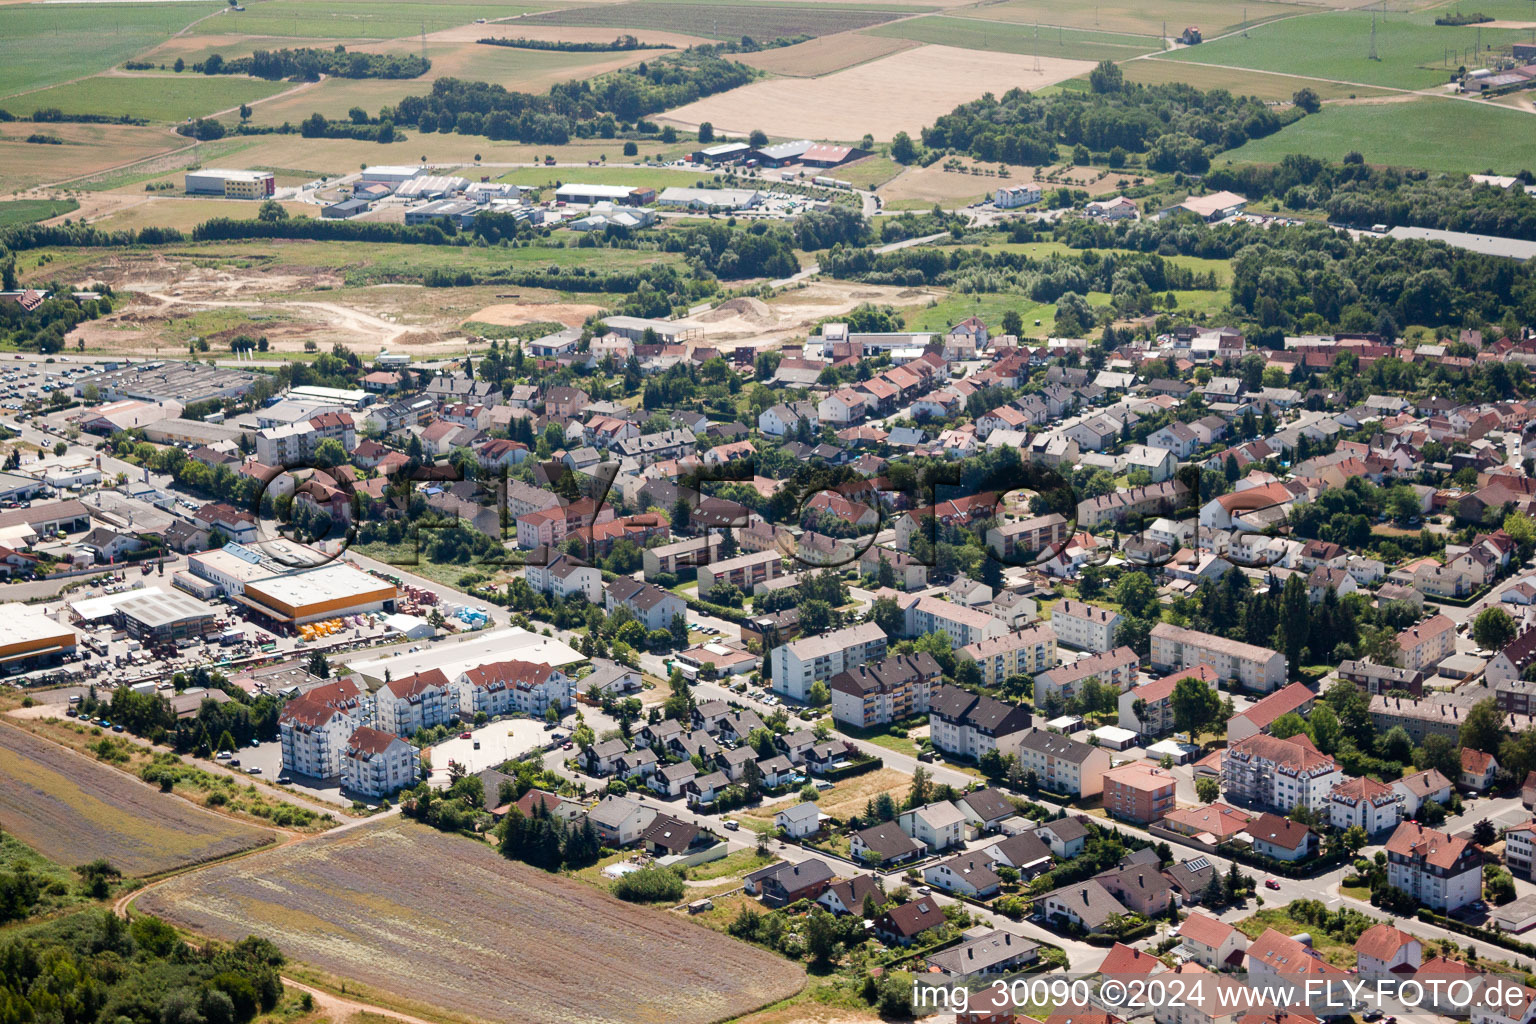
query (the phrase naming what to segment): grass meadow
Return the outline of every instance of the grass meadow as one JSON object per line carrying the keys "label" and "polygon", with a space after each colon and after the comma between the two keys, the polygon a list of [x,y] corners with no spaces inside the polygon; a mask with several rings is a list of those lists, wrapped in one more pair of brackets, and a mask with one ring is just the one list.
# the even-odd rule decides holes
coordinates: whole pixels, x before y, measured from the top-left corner
{"label": "grass meadow", "polygon": [[665,0],[636,0],[627,3],[601,4],[545,13],[522,19],[522,23],[536,25],[594,26],[681,32],[712,38],[726,39],[749,35],[759,39],[799,35],[826,35],[872,26],[914,10],[909,7],[890,7],[886,10],[829,4],[788,5],[672,2]]}
{"label": "grass meadow", "polygon": [[[0,38],[5,41],[4,59],[0,61],[0,98],[104,71],[159,43],[202,18],[225,9],[225,3],[206,3],[194,2],[158,3],[20,4],[0,6]],[[34,107],[16,100],[0,100],[0,105],[14,113],[30,113]]]}
{"label": "grass meadow", "polygon": [[1331,105],[1267,138],[1252,141],[1217,158],[1234,162],[1276,163],[1290,152],[1304,152],[1328,160],[1338,160],[1351,151],[1359,151],[1370,164],[1419,167],[1431,171],[1477,173],[1491,168],[1505,174],[1536,166],[1529,142],[1530,115],[1480,101],[1425,98],[1402,103],[1343,105]]}
{"label": "grass meadow", "polygon": [[33,223],[72,212],[80,206],[73,199],[52,199],[32,200],[0,201],[0,228],[4,228]]}
{"label": "grass meadow", "polygon": [[210,115],[226,109],[274,95],[292,86],[287,83],[232,76],[183,75],[98,76],[28,94],[28,109],[56,108],[66,114],[100,114],[172,122]]}
{"label": "grass meadow", "polygon": [[310,0],[260,0],[245,5],[247,9],[234,15],[234,21],[220,24],[220,32],[236,31],[246,35],[288,37],[294,39],[388,39],[407,38],[473,23],[479,18],[498,19],[546,9],[550,5],[516,0],[344,0],[318,4]]}
{"label": "grass meadow", "polygon": [[1312,89],[1323,100],[1389,95],[1389,90],[1365,86],[1345,85],[1318,79],[1306,79],[1293,76],[1198,64],[1156,57],[1127,62],[1121,66],[1125,80],[1142,84],[1182,83],[1203,89],[1225,89],[1236,95],[1252,95],[1264,100],[1289,101],[1298,90],[1304,87]]}
{"label": "grass meadow", "polygon": [[1208,36],[1290,15],[1316,10],[1314,6],[1262,0],[1250,0],[1245,4],[1234,4],[1226,0],[1162,0],[1152,5],[1121,0],[1104,3],[1063,4],[1056,0],[1006,0],[1006,2],[955,11],[955,16],[1050,26],[1062,25],[1071,28],[1162,37],[1165,25],[1169,36],[1176,36],[1188,25],[1198,26]]}
{"label": "grass meadow", "polygon": [[[1480,34],[1475,27],[1434,27],[1432,13],[1376,15],[1376,60],[1369,60],[1373,14],[1360,11],[1340,11],[1295,18],[1255,28],[1244,34],[1169,53],[1170,59],[1413,90],[1430,88],[1448,81],[1461,58],[1451,59],[1447,68],[1441,66],[1448,50],[1473,49]],[[1529,37],[1527,32],[1483,28],[1480,37],[1484,45],[1495,47]]]}

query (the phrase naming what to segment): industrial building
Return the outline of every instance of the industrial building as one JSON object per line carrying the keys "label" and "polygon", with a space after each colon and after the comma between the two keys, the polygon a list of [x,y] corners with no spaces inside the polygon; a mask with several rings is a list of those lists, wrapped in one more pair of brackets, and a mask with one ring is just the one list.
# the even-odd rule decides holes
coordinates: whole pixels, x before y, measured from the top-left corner
{"label": "industrial building", "polygon": [[405,211],[405,223],[409,226],[422,225],[441,219],[449,220],[460,228],[472,227],[475,219],[483,208],[478,204],[463,200],[442,199]]}
{"label": "industrial building", "polygon": [[702,328],[689,326],[670,321],[628,316],[617,315],[607,317],[602,321],[607,330],[638,343],[644,341],[646,332],[651,331],[657,344],[677,344],[692,339],[702,337]]}
{"label": "industrial building", "polygon": [[722,209],[736,210],[753,208],[761,202],[762,196],[759,191],[746,189],[714,189],[674,186],[663,189],[656,200],[659,205],[701,210]]}
{"label": "industrial building", "polygon": [[418,175],[400,184],[395,191],[397,197],[425,199],[439,199],[462,193],[469,187],[469,181],[463,177],[455,176]]}
{"label": "industrial building", "polygon": [[205,636],[212,631],[218,614],[215,608],[184,593],[147,588],[118,595],[127,599],[116,603],[114,614],[115,623],[135,638],[152,645]]}
{"label": "industrial building", "polygon": [[377,611],[394,612],[398,591],[394,585],[341,563],[332,563],[317,569],[245,583],[243,594],[236,596],[235,600],[270,620],[292,627],[315,621]]}
{"label": "industrial building", "polygon": [[615,185],[585,184],[565,184],[556,189],[555,199],[560,202],[581,205],[594,205],[601,202],[609,202],[620,205],[639,206],[654,200],[656,194],[654,189]]}
{"label": "industrial building", "polygon": [[40,610],[20,603],[11,603],[0,607],[0,672],[10,673],[25,671],[56,663],[65,655],[74,653],[78,637],[73,629],[50,618]]}
{"label": "industrial building", "polygon": [[130,364],[77,378],[73,388],[75,397],[83,397],[92,386],[103,403],[131,399],[154,403],[175,402],[182,407],[204,401],[243,397],[251,391],[256,379],[252,373],[237,369],[184,361],[152,361]]}
{"label": "industrial building", "polygon": [[291,571],[290,567],[282,565],[269,558],[257,547],[231,543],[220,549],[200,552],[188,555],[188,568],[192,575],[213,585],[219,593],[230,596],[243,594],[247,583],[258,582]]}
{"label": "industrial building", "polygon": [[367,212],[371,207],[367,200],[359,198],[351,198],[325,206],[320,213],[323,219],[346,219]]}
{"label": "industrial building", "polygon": [[275,176],[269,172],[244,170],[212,169],[188,171],[185,176],[185,191],[190,195],[213,195],[245,199],[263,199],[272,197],[275,193]]}
{"label": "industrial building", "polygon": [[426,167],[417,165],[379,165],[363,168],[359,180],[364,183],[378,183],[394,186],[426,173]]}
{"label": "industrial building", "polygon": [[747,143],[736,142],[732,143],[723,143],[696,151],[689,156],[692,163],[703,164],[737,163],[748,158],[752,152],[752,148]]}

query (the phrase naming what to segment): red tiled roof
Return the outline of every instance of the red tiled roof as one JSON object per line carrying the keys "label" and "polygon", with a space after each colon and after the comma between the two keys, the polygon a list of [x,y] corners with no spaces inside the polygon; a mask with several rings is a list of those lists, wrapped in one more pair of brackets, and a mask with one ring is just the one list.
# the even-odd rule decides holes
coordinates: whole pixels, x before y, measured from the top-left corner
{"label": "red tiled roof", "polygon": [[1466,841],[1412,822],[1401,822],[1386,844],[1387,853],[1423,860],[1431,866],[1446,869],[1450,868],[1463,856],[1469,845]]}
{"label": "red tiled roof", "polygon": [[1392,959],[1400,949],[1412,942],[1417,941],[1413,936],[1386,923],[1379,923],[1364,931],[1354,944],[1357,953],[1383,962]]}
{"label": "red tiled roof", "polygon": [[1178,933],[1181,937],[1192,940],[1211,949],[1218,949],[1236,930],[1233,926],[1197,911],[1192,911],[1179,928]]}

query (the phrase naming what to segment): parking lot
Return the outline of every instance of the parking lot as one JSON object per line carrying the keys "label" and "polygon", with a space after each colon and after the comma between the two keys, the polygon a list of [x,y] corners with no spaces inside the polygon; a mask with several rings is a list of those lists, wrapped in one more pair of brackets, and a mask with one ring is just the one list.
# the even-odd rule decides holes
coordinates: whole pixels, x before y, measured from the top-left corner
{"label": "parking lot", "polygon": [[[543,746],[550,741],[552,733],[568,734],[564,728],[546,731],[543,722],[524,718],[504,718],[468,730],[470,740],[458,736],[430,748],[433,771],[431,780],[433,785],[445,787],[448,783],[448,768],[451,761],[463,765],[468,773],[473,774],[496,766]],[[488,806],[496,795],[487,793]]]}

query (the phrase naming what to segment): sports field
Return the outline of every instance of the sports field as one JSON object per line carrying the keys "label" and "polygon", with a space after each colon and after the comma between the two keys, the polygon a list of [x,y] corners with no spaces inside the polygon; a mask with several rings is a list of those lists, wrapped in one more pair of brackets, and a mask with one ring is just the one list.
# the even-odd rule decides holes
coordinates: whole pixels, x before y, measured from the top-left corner
{"label": "sports field", "polygon": [[[1445,84],[1461,60],[1448,58],[1447,50],[1473,48],[1480,34],[1475,27],[1434,27],[1432,13],[1375,16],[1375,47],[1378,60],[1370,60],[1373,14],[1360,11],[1340,11],[1295,18],[1254,28],[1244,35],[1234,36],[1169,53],[1169,59],[1293,74],[1322,79],[1417,90]],[[1530,37],[1513,30],[1482,29],[1481,38],[1484,46],[1498,46]]]}
{"label": "sports field", "polygon": [[[1026,26],[1010,22],[985,20],[981,17],[963,18],[945,14],[907,20],[867,30],[873,34],[973,50],[1025,54],[1038,54],[1043,58],[1061,58],[1093,61],[1120,60],[1163,49],[1158,40],[1142,36],[1061,28]],[[971,98],[981,94],[973,91]]]}
{"label": "sports field", "polygon": [[232,942],[252,932],[274,941],[301,972],[305,965],[405,1004],[509,1024],[700,1024],[734,1018],[798,992],[805,980],[804,969],[772,953],[701,928],[681,916],[621,903],[593,886],[505,859],[487,844],[444,833],[397,817],[173,879],[140,895],[135,906],[202,934]]}
{"label": "sports field", "polygon": [[1499,173],[1511,173],[1534,166],[1530,138],[1532,115],[1477,101],[1425,98],[1403,102],[1330,105],[1276,133],[1221,155],[1220,161],[1275,163],[1291,152],[1305,153],[1329,160],[1338,160],[1351,151],[1359,151],[1368,163],[1417,167],[1434,171],[1477,173],[1491,168]]}
{"label": "sports field", "polygon": [[1367,86],[1345,85],[1324,80],[1198,64],[1187,61],[1173,61],[1158,56],[1127,62],[1121,66],[1125,80],[1142,84],[1183,83],[1202,89],[1225,89],[1236,95],[1252,95],[1264,100],[1289,101],[1301,88],[1311,88],[1323,100],[1393,95],[1390,90]]}
{"label": "sports field", "polygon": [[[0,7],[0,38],[4,43],[0,66],[0,98],[103,71],[155,45],[201,19],[225,10],[226,4],[190,1],[171,3],[18,4]],[[20,102],[0,100],[0,105],[14,113],[31,112],[32,107]]]}
{"label": "sports field", "polygon": [[[1077,61],[1042,58],[1038,72],[1029,58],[1015,55],[966,52],[943,46],[923,46],[819,78],[763,80],[674,109],[658,119],[690,128],[708,120],[718,130],[741,134],[760,128],[772,135],[858,141],[867,131],[878,140],[890,140],[899,130],[915,134],[942,114],[988,90],[1000,94],[1013,87],[1038,88],[1086,73],[1090,65]],[[953,74],[956,67],[965,67],[965,75]]]}
{"label": "sports field", "polygon": [[18,108],[25,112],[46,108],[56,108],[66,114],[97,114],[176,122],[204,116],[277,94],[294,87],[291,83],[266,81],[236,76],[205,76],[187,73],[180,75],[112,75],[98,76],[32,93],[20,98],[27,102]]}
{"label": "sports field", "polygon": [[519,22],[533,25],[610,26],[632,30],[651,29],[685,32],[719,39],[736,38],[745,35],[764,40],[782,36],[833,34],[877,24],[912,11],[912,7],[884,10],[828,4],[808,4],[804,6],[765,4],[751,6],[714,3],[668,2],[664,0],[637,0],[626,3],[601,4],[533,15]]}
{"label": "sports field", "polygon": [[204,810],[94,760],[9,725],[0,726],[0,827],[54,862],[74,867],[104,857],[125,874],[143,876],[211,860],[274,841],[274,833]]}
{"label": "sports field", "polygon": [[1165,28],[1169,36],[1177,37],[1186,26],[1197,26],[1208,36],[1289,15],[1316,10],[1314,6],[1262,0],[1251,0],[1245,4],[1235,4],[1225,0],[1160,0],[1150,5],[1121,0],[1102,3],[1062,3],[1057,0],[1006,0],[1002,3],[956,10],[955,16],[1050,26],[1062,25],[1075,28],[1161,37]]}

